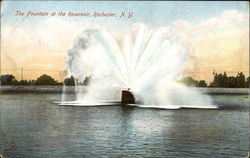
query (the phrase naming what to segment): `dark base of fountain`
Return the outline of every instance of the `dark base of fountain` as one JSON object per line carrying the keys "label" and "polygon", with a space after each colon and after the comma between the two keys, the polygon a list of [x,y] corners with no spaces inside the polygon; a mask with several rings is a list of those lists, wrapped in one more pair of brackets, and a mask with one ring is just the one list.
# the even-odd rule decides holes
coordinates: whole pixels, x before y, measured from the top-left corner
{"label": "dark base of fountain", "polygon": [[122,92],[122,96],[121,103],[124,104],[135,104],[135,100],[133,94],[128,90],[123,90]]}

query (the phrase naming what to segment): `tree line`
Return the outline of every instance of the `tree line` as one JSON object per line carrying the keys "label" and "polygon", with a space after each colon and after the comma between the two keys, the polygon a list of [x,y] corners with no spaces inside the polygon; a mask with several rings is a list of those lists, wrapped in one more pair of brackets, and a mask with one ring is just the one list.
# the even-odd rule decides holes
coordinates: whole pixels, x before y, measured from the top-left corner
{"label": "tree line", "polygon": [[224,74],[220,74],[214,73],[214,79],[212,83],[209,85],[212,87],[221,87],[236,88],[234,87],[241,88],[247,88],[249,87],[249,83],[250,77],[248,77],[246,78],[244,74],[241,72],[236,74],[238,75],[234,76],[227,76],[226,72],[222,73]]}
{"label": "tree line", "polygon": [[46,74],[42,75],[35,80],[22,80],[18,81],[12,74],[8,74],[4,75],[1,75],[0,77],[1,85],[61,85],[63,84],[57,81],[53,78],[51,76],[47,75]]}
{"label": "tree line", "polygon": [[[212,82],[208,84],[203,80],[196,80],[189,76],[188,77],[184,77],[180,80],[176,82],[186,85],[190,87],[213,87],[234,88],[248,88],[250,83],[250,77],[245,78],[247,77],[241,72],[236,74],[238,75],[234,76],[227,76],[226,72],[222,73],[213,73],[214,78]],[[68,86],[74,86],[76,82],[81,85],[88,85],[91,78],[92,77],[86,77],[83,82],[79,82],[71,76],[72,77],[66,78],[65,78],[63,82],[59,82],[50,76],[45,74],[42,75],[35,80],[22,80],[18,81],[14,76],[10,74],[5,74],[7,75],[1,75],[0,77],[1,85],[62,85],[64,84]]]}
{"label": "tree line", "polygon": [[[65,77],[64,82],[59,82],[50,76],[45,74],[42,75],[35,80],[22,80],[18,81],[12,74],[5,74],[0,76],[1,85],[62,85],[64,84],[70,86],[74,86],[75,84],[75,79],[71,76],[70,78],[66,78]],[[90,77],[86,77],[84,81],[82,83],[78,83],[78,84],[83,85],[87,85],[89,83]]]}
{"label": "tree line", "polygon": [[250,81],[250,77],[248,77],[246,78],[244,74],[241,72],[236,74],[238,75],[234,76],[227,76],[226,72],[222,73],[215,73],[214,71],[213,76],[214,76],[213,81],[208,84],[204,81],[206,80],[196,80],[191,77],[184,77],[180,80],[178,82],[190,87],[214,87],[231,88],[249,88]]}

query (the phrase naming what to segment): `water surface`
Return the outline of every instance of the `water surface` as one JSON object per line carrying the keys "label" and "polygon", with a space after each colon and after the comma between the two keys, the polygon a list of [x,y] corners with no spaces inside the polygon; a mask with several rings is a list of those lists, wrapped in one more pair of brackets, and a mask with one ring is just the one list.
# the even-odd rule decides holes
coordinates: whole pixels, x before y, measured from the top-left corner
{"label": "water surface", "polygon": [[42,158],[49,157],[53,158],[60,157],[85,157],[89,158],[101,157],[105,158],[112,157],[168,157],[172,158],[177,157],[188,157],[192,158],[199,157],[246,157],[249,146],[248,132],[249,130],[249,105],[247,95],[212,95],[215,105],[222,105],[219,109],[208,110],[206,109],[189,109],[167,110],[122,106],[107,106],[85,107],[60,106],[52,103],[55,101],[60,100],[61,94],[0,94],[0,153],[4,156],[12,158],[16,157],[25,158]]}

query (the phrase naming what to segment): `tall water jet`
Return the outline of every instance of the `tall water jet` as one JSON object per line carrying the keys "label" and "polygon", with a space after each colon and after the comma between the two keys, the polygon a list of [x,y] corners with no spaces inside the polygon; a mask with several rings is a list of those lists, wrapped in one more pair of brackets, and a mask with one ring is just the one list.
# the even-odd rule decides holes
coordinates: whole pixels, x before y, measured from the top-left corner
{"label": "tall water jet", "polygon": [[[159,105],[167,107],[174,105],[182,107],[185,106],[199,106],[201,107],[212,104],[210,98],[182,85],[179,85],[174,81],[181,78],[187,62],[188,60],[188,53],[184,43],[179,40],[174,40],[169,36],[167,28],[160,28],[151,33],[146,29],[148,28],[144,25],[139,28],[137,33],[133,36],[128,34],[124,35],[123,42],[118,42],[110,33],[103,29],[96,28],[83,30],[83,32],[77,36],[73,44],[73,46],[68,52],[67,60],[66,67],[67,65],[68,74],[73,76],[77,80],[76,85],[78,90],[77,95],[77,102],[107,100],[120,100],[122,90],[130,87],[136,103],[139,103],[145,105]],[[91,76],[91,80],[83,93],[81,91],[82,86],[78,85],[88,76]]]}

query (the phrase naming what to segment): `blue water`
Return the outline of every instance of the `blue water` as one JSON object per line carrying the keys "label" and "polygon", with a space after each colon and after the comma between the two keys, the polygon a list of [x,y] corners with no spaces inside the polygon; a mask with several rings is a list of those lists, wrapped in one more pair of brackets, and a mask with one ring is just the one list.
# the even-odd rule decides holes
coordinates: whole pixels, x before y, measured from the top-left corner
{"label": "blue water", "polygon": [[57,158],[84,157],[91,158],[102,157],[100,158],[121,157],[165,157],[188,157],[192,158],[199,157],[222,157],[229,158],[234,157],[241,158],[247,155],[249,148],[249,140],[248,136],[249,126],[249,104],[247,95],[213,95],[214,104],[222,106],[218,109],[209,110],[203,109],[186,109],[172,110],[148,109],[136,107],[122,106],[106,106],[84,107],[60,106],[52,103],[61,98],[60,94],[0,94],[0,152],[4,157],[13,158]]}

